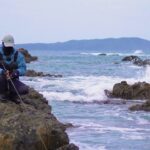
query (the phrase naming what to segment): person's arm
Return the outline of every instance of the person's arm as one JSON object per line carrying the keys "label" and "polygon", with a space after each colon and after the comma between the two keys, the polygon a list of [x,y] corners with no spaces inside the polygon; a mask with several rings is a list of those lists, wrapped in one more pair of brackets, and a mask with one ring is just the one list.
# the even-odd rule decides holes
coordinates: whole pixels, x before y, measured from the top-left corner
{"label": "person's arm", "polygon": [[19,52],[18,53],[18,58],[17,59],[18,67],[17,71],[19,72],[19,76],[21,76],[25,75],[26,71],[26,64],[24,56]]}

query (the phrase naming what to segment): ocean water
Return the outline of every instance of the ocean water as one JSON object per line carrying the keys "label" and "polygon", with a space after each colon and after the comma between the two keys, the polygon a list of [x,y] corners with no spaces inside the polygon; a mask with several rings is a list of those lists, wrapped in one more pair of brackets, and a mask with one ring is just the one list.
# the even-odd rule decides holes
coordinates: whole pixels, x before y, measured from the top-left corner
{"label": "ocean water", "polygon": [[[126,104],[115,105],[113,104],[98,104],[93,102],[98,101],[109,100],[104,93],[104,89],[112,90],[114,84],[124,80],[131,84],[140,81],[150,82],[150,67],[141,67],[135,66],[131,63],[121,62],[121,59],[125,56],[133,54],[141,57],[142,58],[149,58],[150,54],[144,52],[140,50],[128,52],[114,52],[80,51],[70,51],[30,50],[30,53],[39,57],[39,60],[28,65],[28,69],[33,69],[37,71],[42,71],[47,73],[64,75],[62,78],[51,78],[47,77],[39,78],[35,78],[23,77],[22,80],[30,86],[35,88],[47,98],[53,109],[52,111],[59,120],[65,123],[71,123],[76,127],[66,130],[70,138],[70,142],[72,142],[79,146],[80,150],[150,150],[150,113],[141,111],[142,112],[132,112],[128,110],[129,106],[135,103],[141,103],[140,99],[133,102],[130,101]],[[108,55],[98,55],[105,53]]]}

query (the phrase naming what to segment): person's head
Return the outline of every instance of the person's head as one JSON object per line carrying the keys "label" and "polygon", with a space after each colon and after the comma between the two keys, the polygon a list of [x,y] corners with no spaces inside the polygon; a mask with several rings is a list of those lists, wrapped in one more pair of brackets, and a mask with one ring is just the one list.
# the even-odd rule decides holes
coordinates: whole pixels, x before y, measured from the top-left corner
{"label": "person's head", "polygon": [[10,55],[14,50],[14,39],[12,35],[7,35],[3,37],[2,42],[2,48],[5,55]]}

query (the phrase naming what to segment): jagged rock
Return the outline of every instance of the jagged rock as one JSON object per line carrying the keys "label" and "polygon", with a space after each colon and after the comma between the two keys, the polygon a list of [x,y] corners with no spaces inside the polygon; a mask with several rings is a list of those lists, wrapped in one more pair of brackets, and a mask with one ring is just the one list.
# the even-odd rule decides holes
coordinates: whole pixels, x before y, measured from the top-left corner
{"label": "jagged rock", "polygon": [[122,59],[122,61],[131,61],[135,62],[136,61],[140,61],[141,59],[137,56],[130,55],[132,56],[127,56]]}
{"label": "jagged rock", "polygon": [[123,82],[114,85],[112,94],[113,96],[114,97],[126,99],[131,99],[133,95],[133,90],[130,85],[128,85],[126,81],[121,81]]}
{"label": "jagged rock", "polygon": [[142,60],[136,60],[138,61],[134,61],[133,64],[139,66],[144,66],[144,64]]}
{"label": "jagged rock", "polygon": [[65,128],[73,128],[74,126],[74,125],[70,123],[66,123],[65,125],[64,123]]}
{"label": "jagged rock", "polygon": [[139,99],[141,100],[144,99],[150,99],[150,84],[149,84],[145,82],[139,82],[132,85],[127,84],[127,82],[125,81],[120,82],[122,83],[118,83],[114,85],[113,89],[112,93],[111,91],[113,97],[125,99],[137,99],[135,100]]}
{"label": "jagged rock", "polygon": [[108,55],[104,53],[100,53],[102,54],[99,54],[99,56],[106,56]]}
{"label": "jagged rock", "polygon": [[150,111],[150,100],[146,101],[145,103],[141,104],[134,105],[129,108],[131,111],[137,111],[141,110],[146,111]]}
{"label": "jagged rock", "polygon": [[75,145],[71,143],[71,144],[61,147],[63,148],[59,148],[56,150],[79,150],[79,148]]}
{"label": "jagged rock", "polygon": [[145,59],[147,60],[142,60],[134,61],[133,64],[140,66],[145,66],[150,65],[150,59]]}
{"label": "jagged rock", "polygon": [[35,56],[31,56],[27,50],[22,48],[21,48],[17,50],[22,53],[24,55],[26,63],[30,63],[31,61],[35,61],[39,58]]}
{"label": "jagged rock", "polygon": [[62,75],[61,75],[57,74],[59,75],[55,74],[45,74],[42,72],[37,72],[33,70],[28,70],[27,69],[26,76],[31,77],[62,77]]}
{"label": "jagged rock", "polygon": [[130,61],[134,63],[132,64],[139,66],[143,66],[150,65],[150,59],[143,60],[141,59],[137,56],[127,56],[123,58],[122,61]]}
{"label": "jagged rock", "polygon": [[118,62],[114,62],[112,63],[118,65],[120,63]]}
{"label": "jagged rock", "polygon": [[150,59],[147,59],[143,61],[143,65],[150,65]]}
{"label": "jagged rock", "polygon": [[[69,148],[69,138],[65,132],[66,127],[56,119],[56,118],[51,112],[51,107],[47,104],[47,100],[40,94],[31,88],[29,94],[22,96],[22,98],[24,102],[20,105],[18,105],[8,100],[7,103],[2,103],[0,100],[0,111],[1,109],[0,116],[0,150],[43,150],[47,148],[47,150],[54,150],[65,147],[67,144]],[[74,150],[74,147],[70,147],[68,150]],[[67,150],[67,148],[66,149],[63,150]]]}

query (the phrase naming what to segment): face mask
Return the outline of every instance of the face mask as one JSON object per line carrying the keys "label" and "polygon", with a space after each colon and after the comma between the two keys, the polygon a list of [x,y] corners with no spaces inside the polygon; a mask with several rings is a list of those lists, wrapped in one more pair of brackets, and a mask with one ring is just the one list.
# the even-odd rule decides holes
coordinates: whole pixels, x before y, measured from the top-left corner
{"label": "face mask", "polygon": [[2,45],[2,48],[5,56],[8,56],[12,54],[14,50],[14,48],[12,47],[5,47],[3,43]]}

